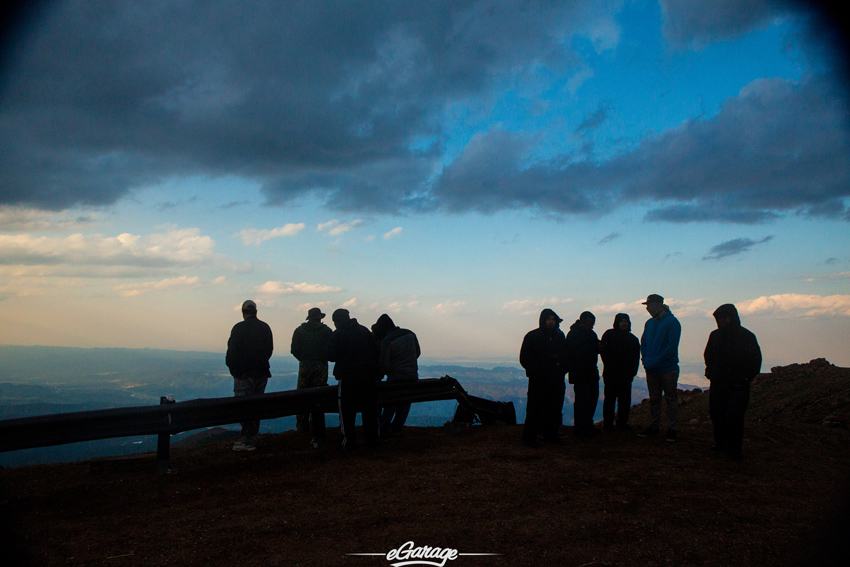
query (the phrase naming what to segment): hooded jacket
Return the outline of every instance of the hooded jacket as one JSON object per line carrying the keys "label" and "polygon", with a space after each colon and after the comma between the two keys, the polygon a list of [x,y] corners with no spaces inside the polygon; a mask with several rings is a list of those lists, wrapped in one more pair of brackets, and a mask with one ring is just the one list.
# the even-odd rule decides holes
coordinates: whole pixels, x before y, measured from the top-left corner
{"label": "hooded jacket", "polygon": [[663,374],[679,370],[678,346],[681,334],[681,325],[665,304],[663,310],[657,317],[653,317],[647,320],[640,342],[643,364],[646,371],[653,374]]}
{"label": "hooded jacket", "polygon": [[333,333],[330,328],[319,320],[307,320],[294,330],[291,343],[291,353],[298,361],[313,361],[326,362],[325,353],[325,345],[327,341]]}
{"label": "hooded jacket", "polygon": [[577,320],[571,327],[566,339],[566,356],[569,368],[569,384],[579,384],[599,381],[599,372],[597,367],[599,351],[599,340],[596,333]]}
{"label": "hooded jacket", "polygon": [[[603,334],[600,345],[601,357],[603,361],[603,376],[606,380],[631,380],[637,373],[640,363],[640,343],[636,336],[630,332],[631,327],[629,318],[627,314],[620,313],[615,316],[613,328],[608,330]],[[629,330],[621,330],[619,326],[621,320],[629,320]]]}
{"label": "hooded jacket", "polygon": [[381,372],[386,375],[389,381],[402,380],[413,381],[418,379],[418,366],[417,359],[422,353],[416,336],[412,331],[398,327],[387,314],[382,314],[371,330],[380,344],[379,360]]}
{"label": "hooded jacket", "polygon": [[526,371],[527,378],[543,378],[555,381],[563,381],[567,369],[562,358],[565,335],[559,328],[547,329],[545,325],[546,318],[553,315],[559,323],[563,320],[551,309],[543,309],[539,318],[539,326],[525,335],[521,348],[519,360],[521,365]]}
{"label": "hooded jacket", "polygon": [[751,381],[761,371],[762,355],[755,335],[747,329],[741,326],[740,318],[734,304],[723,304],[714,313],[715,318],[729,317],[732,323],[726,328],[718,328],[710,334],[704,354],[706,366],[705,376],[711,381],[712,387],[717,386],[738,389],[748,389]]}

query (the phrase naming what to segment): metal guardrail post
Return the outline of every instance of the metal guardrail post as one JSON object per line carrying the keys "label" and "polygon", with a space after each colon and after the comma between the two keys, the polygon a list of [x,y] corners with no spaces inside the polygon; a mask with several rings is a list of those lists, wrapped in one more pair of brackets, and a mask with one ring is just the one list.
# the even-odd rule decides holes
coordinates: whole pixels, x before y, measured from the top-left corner
{"label": "metal guardrail post", "polygon": [[[170,461],[170,432],[158,433],[157,446],[157,474],[167,474],[169,469]],[[174,398],[169,396],[167,397],[164,396],[160,398],[160,405],[175,404]],[[168,424],[171,425],[171,413],[166,413]]]}

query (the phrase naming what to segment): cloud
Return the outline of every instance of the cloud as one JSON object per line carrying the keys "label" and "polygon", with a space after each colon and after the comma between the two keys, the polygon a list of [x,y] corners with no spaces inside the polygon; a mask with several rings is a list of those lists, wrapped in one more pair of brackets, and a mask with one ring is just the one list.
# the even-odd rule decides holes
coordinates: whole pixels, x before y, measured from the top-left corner
{"label": "cloud", "polygon": [[690,46],[697,45],[720,39],[729,39],[743,34],[754,28],[764,27],[774,18],[788,10],[789,1],[775,0],[660,0],[664,18],[663,32],[667,38],[676,43]]}
{"label": "cloud", "polygon": [[456,302],[443,302],[438,304],[431,309],[432,313],[440,315],[450,315],[456,313],[460,309],[466,305],[466,301],[458,301]]}
{"label": "cloud", "polygon": [[743,88],[738,96],[728,99],[715,117],[702,120],[688,120],[675,129],[650,137],[628,152],[599,163],[572,160],[567,155],[539,163],[527,163],[535,142],[530,137],[496,129],[473,137],[461,155],[444,169],[435,186],[432,197],[448,211],[476,210],[488,213],[511,208],[531,208],[564,214],[600,215],[622,206],[639,203],[651,206],[646,220],[674,222],[728,222],[752,224],[770,220],[787,211],[821,217],[849,218],[845,200],[850,198],[850,115],[843,92],[833,81],[834,77],[818,76],[799,84],[780,79],[760,79]]}
{"label": "cloud", "polygon": [[396,227],[382,236],[383,240],[387,240],[390,239],[395,238],[401,235],[402,231],[402,227]]}
{"label": "cloud", "polygon": [[600,245],[609,243],[623,236],[620,232],[613,232],[602,238],[599,242]]}
{"label": "cloud", "polygon": [[829,296],[794,294],[778,294],[780,295],[765,296],[735,304],[740,314],[752,314],[771,313],[776,314],[789,313],[807,316],[834,315],[850,316],[850,295],[833,295]]}
{"label": "cloud", "polygon": [[719,260],[723,258],[744,253],[754,246],[768,242],[773,239],[772,234],[760,240],[756,241],[749,238],[739,238],[723,242],[720,244],[712,247],[708,255],[702,258],[704,260]]}
{"label": "cloud", "polygon": [[79,230],[91,226],[97,219],[97,215],[87,214],[74,217],[67,211],[59,213],[53,213],[41,210],[15,206],[0,206],[0,230],[11,232],[45,232]]}
{"label": "cloud", "polygon": [[327,230],[329,236],[336,236],[352,230],[359,226],[364,222],[359,218],[347,223],[342,223],[335,219],[327,222],[318,224],[317,231],[320,232]]}
{"label": "cloud", "polygon": [[590,131],[594,130],[600,126],[607,118],[607,113],[604,107],[600,107],[588,118],[579,125],[576,130],[577,132]]}
{"label": "cloud", "polygon": [[355,298],[351,298],[351,299],[343,303],[342,306],[343,308],[350,309],[358,306],[359,304],[358,300]]}
{"label": "cloud", "polygon": [[195,289],[199,287],[200,281],[199,277],[195,276],[190,277],[186,276],[166,279],[154,282],[147,282],[136,284],[125,284],[117,286],[114,289],[121,297],[134,297],[156,291],[161,291],[177,289]]}
{"label": "cloud", "polygon": [[317,196],[338,210],[389,210],[415,206],[422,187],[441,163],[437,151],[410,150],[410,142],[418,138],[442,139],[439,124],[447,105],[490,98],[496,83],[533,74],[542,66],[567,68],[576,57],[567,49],[573,37],[587,37],[597,50],[612,49],[620,39],[615,17],[623,0],[583,0],[565,4],[545,2],[435,2],[354,1],[344,3],[319,0],[294,6],[275,2],[253,5],[217,0],[166,5],[129,0],[107,8],[62,1],[51,2],[37,26],[26,30],[27,43],[9,47],[17,55],[6,72],[0,120],[0,202],[56,210],[76,205],[106,205],[165,178],[201,175],[248,177],[260,183],[268,203],[281,205],[300,197]]}
{"label": "cloud", "polygon": [[279,237],[294,236],[301,232],[305,227],[305,223],[289,223],[283,226],[269,230],[245,229],[233,235],[234,238],[238,237],[241,238],[244,245],[253,245],[258,246],[263,242],[270,239]]}
{"label": "cloud", "polygon": [[66,265],[89,266],[127,266],[151,268],[162,268],[194,265],[211,262],[216,257],[213,252],[216,244],[210,237],[201,235],[198,228],[189,228],[144,236],[125,233],[112,238],[96,234],[87,236],[77,233],[64,238],[52,237],[33,237],[29,235],[0,235],[0,265]]}
{"label": "cloud", "polygon": [[547,299],[542,299],[526,298],[522,300],[513,300],[505,303],[502,307],[502,311],[519,312],[526,315],[533,314],[538,314],[542,309],[560,305],[565,305],[574,302],[574,298],[559,298],[554,297]]}
{"label": "cloud", "polygon": [[268,281],[256,288],[258,292],[271,295],[292,294],[308,294],[338,292],[343,288],[319,284],[286,282],[274,281]]}
{"label": "cloud", "polygon": [[331,305],[331,302],[325,301],[326,302],[308,303],[304,303],[299,305],[294,308],[296,312],[301,312],[306,314],[311,308],[316,307],[327,312]]}

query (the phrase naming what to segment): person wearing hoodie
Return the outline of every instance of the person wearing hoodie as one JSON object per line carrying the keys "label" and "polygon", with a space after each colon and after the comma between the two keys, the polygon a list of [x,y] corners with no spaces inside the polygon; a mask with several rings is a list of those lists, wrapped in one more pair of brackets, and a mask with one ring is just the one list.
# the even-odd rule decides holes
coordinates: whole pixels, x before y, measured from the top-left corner
{"label": "person wearing hoodie", "polygon": [[539,319],[539,327],[526,334],[523,340],[519,358],[521,366],[527,371],[528,383],[526,417],[523,432],[523,444],[532,447],[538,447],[537,435],[542,435],[545,441],[561,445],[565,443],[559,435],[565,391],[564,377],[567,370],[562,359],[563,347],[565,337],[559,326],[563,320],[551,309],[542,309]]}
{"label": "person wearing hoodie", "polygon": [[606,430],[613,430],[616,406],[616,426],[622,430],[631,430],[628,421],[630,412],[632,383],[640,364],[640,343],[636,336],[631,333],[631,324],[629,316],[624,313],[618,313],[615,317],[613,327],[603,334],[600,344],[600,352],[603,363],[604,396],[603,407],[603,425]]}
{"label": "person wearing hoodie", "polygon": [[350,316],[346,309],[337,309],[332,315],[335,330],[326,343],[325,352],[327,360],[334,362],[333,376],[339,381],[338,398],[342,439],[341,448],[345,450],[355,449],[356,443],[355,419],[358,412],[362,415],[363,431],[367,444],[374,445],[378,443],[378,426],[377,383],[381,376],[378,364],[378,348],[372,333]]}
{"label": "person wearing hoodie", "polygon": [[762,357],[756,336],[750,331],[742,326],[737,310],[733,304],[724,304],[717,308],[713,314],[718,328],[710,334],[704,354],[706,368],[705,375],[710,381],[709,397],[710,415],[713,424],[715,443],[711,450],[728,452],[732,459],[741,460],[744,429],[744,415],[748,405],[750,396],[750,383],[761,371]]}
{"label": "person wearing hoodie", "polygon": [[593,329],[595,322],[595,317],[590,311],[585,311],[571,327],[566,339],[565,347],[569,368],[569,382],[573,385],[575,398],[574,403],[574,435],[588,437],[595,435],[597,431],[593,424],[593,420],[598,402],[599,394],[599,373],[597,363],[600,350],[599,339]]}
{"label": "person wearing hoodie", "polygon": [[[318,307],[309,309],[306,321],[296,328],[292,335],[291,348],[291,353],[299,362],[297,389],[326,386],[328,382],[328,361],[325,357],[325,346],[333,331],[320,320],[326,316]],[[316,448],[323,448],[326,438],[324,412],[320,410],[307,414],[298,414],[296,418],[296,427],[299,432],[313,435],[311,445]]]}
{"label": "person wearing hoodie", "polygon": [[[372,332],[379,347],[379,363],[382,374],[386,375],[388,382],[414,382],[418,380],[418,366],[417,359],[422,353],[416,336],[412,331],[397,327],[388,314],[382,314],[372,328]],[[406,420],[410,410],[411,404],[404,404],[384,407],[379,418],[379,431],[382,438],[389,437],[400,432]]]}
{"label": "person wearing hoodie", "polygon": [[678,346],[681,334],[681,325],[664,302],[664,298],[657,294],[650,294],[644,304],[651,317],[646,323],[641,339],[641,355],[645,371],[650,400],[650,425],[637,434],[642,437],[657,436],[660,432],[660,422],[662,394],[666,400],[667,412],[667,423],[666,440],[670,442],[677,441],[677,412],[678,408],[677,387],[679,372]]}

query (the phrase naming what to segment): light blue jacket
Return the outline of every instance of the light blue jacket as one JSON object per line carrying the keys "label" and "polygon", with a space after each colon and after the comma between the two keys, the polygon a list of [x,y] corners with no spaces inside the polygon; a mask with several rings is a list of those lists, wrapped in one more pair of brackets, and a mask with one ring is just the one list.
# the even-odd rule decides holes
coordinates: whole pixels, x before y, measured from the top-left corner
{"label": "light blue jacket", "polygon": [[659,319],[651,318],[647,321],[641,339],[641,353],[643,365],[647,373],[662,374],[679,370],[678,346],[681,334],[681,325],[668,309]]}

